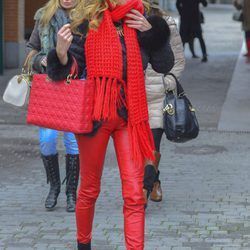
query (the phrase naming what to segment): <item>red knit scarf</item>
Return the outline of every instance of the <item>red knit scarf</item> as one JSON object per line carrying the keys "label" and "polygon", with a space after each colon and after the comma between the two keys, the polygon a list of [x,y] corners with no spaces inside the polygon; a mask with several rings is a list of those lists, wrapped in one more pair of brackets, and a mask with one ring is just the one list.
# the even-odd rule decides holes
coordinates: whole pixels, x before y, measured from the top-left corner
{"label": "red knit scarf", "polygon": [[[116,29],[113,22],[123,19],[128,12],[132,9],[136,9],[142,13],[144,10],[141,0],[129,0],[126,4],[118,6],[111,11],[107,10],[104,12],[103,19],[97,31],[90,30],[87,37],[85,45],[87,72],[88,78],[93,79],[96,84],[96,89],[95,104],[93,116],[93,120],[109,120],[117,118],[117,110],[123,102],[128,110],[128,128],[130,148],[132,152],[132,158],[138,163],[142,165],[145,158],[154,159],[153,151],[154,147],[153,139],[148,121],[148,111],[145,87],[145,82],[141,55],[136,33],[135,29],[130,28],[125,24],[123,24],[124,36],[126,48],[127,62],[127,87],[122,79],[123,71],[122,46]],[[127,105],[124,102],[120,93],[120,87],[124,87]]]}

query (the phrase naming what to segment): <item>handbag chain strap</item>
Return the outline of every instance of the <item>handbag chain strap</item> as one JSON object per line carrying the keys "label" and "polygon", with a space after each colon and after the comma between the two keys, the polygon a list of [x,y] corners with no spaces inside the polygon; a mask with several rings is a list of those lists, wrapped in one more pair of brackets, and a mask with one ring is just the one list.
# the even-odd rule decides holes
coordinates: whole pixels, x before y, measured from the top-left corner
{"label": "handbag chain strap", "polygon": [[25,74],[32,75],[31,61],[33,56],[39,52],[36,50],[32,49],[28,54],[26,58],[22,67],[22,74]]}
{"label": "handbag chain strap", "polygon": [[31,88],[31,84],[33,75],[31,64],[31,61],[33,56],[38,53],[38,51],[33,49],[28,53],[28,54],[25,59],[24,63],[21,70],[21,74],[18,75],[17,82],[20,84],[22,81],[23,79]]}

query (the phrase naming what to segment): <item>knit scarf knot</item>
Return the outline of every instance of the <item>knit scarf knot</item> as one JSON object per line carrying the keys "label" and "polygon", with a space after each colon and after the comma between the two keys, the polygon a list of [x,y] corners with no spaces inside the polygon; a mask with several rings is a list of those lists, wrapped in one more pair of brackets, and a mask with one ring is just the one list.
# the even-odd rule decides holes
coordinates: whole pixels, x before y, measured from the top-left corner
{"label": "knit scarf knot", "polygon": [[90,30],[87,37],[85,45],[87,72],[88,78],[93,79],[96,85],[95,102],[93,116],[93,120],[110,120],[118,118],[117,110],[123,101],[121,94],[120,87],[124,88],[128,112],[128,129],[130,148],[132,154],[132,158],[142,167],[145,158],[154,159],[154,153],[153,155],[154,146],[152,134],[148,122],[148,111],[145,87],[144,75],[140,48],[138,43],[136,30],[128,27],[126,24],[123,24],[124,35],[127,58],[127,84],[125,84],[122,78],[123,72],[123,67],[122,48],[120,40],[113,22],[124,19],[126,14],[132,9],[136,9],[142,13],[145,11],[141,0],[129,0],[126,4],[118,6],[112,10],[107,9],[103,14],[103,19],[97,31]]}

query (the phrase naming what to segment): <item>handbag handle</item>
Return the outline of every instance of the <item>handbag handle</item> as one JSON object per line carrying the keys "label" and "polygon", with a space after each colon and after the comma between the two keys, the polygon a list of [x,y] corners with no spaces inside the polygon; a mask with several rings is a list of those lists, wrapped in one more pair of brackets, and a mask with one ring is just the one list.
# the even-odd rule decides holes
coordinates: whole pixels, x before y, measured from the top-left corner
{"label": "handbag handle", "polygon": [[72,75],[77,75],[78,77],[78,67],[77,62],[75,58],[75,57],[72,56],[73,61],[72,66],[70,72],[71,75],[74,76]]}
{"label": "handbag handle", "polygon": [[31,69],[31,61],[33,56],[38,53],[38,51],[33,49],[28,53],[28,54],[26,58],[22,67],[22,73],[26,73],[31,75],[32,70]]}
{"label": "handbag handle", "polygon": [[[177,95],[180,96],[184,96],[185,94],[185,92],[179,81],[176,76],[172,73],[167,73],[167,74],[163,76],[163,84],[165,89],[165,79],[164,77],[168,75],[172,76],[175,80],[176,84]],[[168,92],[170,91],[165,91]]]}
{"label": "handbag handle", "polygon": [[[176,82],[177,96],[185,96],[185,92],[183,88],[177,78],[173,73],[169,73],[165,75],[170,75],[174,78]],[[186,99],[189,104],[190,108],[191,111],[195,111],[195,110],[192,105],[189,99],[187,97]],[[165,80],[163,76],[164,82]]]}
{"label": "handbag handle", "polygon": [[71,83],[71,79],[76,79],[78,76],[78,67],[76,59],[72,56],[73,62],[71,67],[70,72],[66,79],[66,83],[69,84]]}

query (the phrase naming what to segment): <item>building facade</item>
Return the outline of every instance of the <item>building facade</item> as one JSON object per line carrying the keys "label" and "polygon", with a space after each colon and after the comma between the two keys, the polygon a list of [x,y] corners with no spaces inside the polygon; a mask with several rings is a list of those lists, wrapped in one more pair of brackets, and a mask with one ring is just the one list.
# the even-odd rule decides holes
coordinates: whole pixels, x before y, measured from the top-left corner
{"label": "building facade", "polygon": [[3,52],[4,50],[3,45],[4,47],[3,40],[3,0],[0,0],[0,75],[3,74],[4,63],[3,62]]}
{"label": "building facade", "polygon": [[34,1],[30,0],[0,0],[0,12],[1,16],[0,21],[0,29],[1,27],[0,36],[1,41],[0,44],[2,49],[0,56],[0,68],[15,68],[20,67],[23,63],[25,55],[25,49],[26,41],[25,39],[32,30],[34,25],[33,17],[37,9],[44,5],[48,1],[44,0],[38,0]]}

